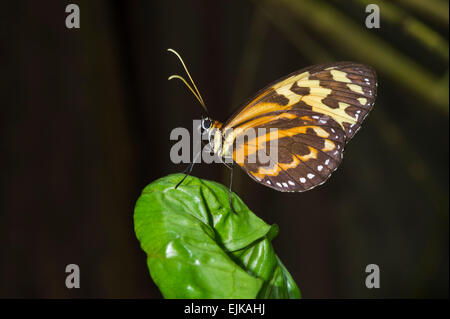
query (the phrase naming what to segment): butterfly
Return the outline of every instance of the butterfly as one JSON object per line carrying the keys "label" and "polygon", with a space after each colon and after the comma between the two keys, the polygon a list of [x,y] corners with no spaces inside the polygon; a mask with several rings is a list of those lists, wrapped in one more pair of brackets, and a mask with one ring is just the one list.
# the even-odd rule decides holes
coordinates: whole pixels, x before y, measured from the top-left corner
{"label": "butterfly", "polygon": [[[258,92],[241,107],[224,123],[212,119],[208,116],[202,118],[201,127],[209,137],[212,150],[221,158],[231,158],[231,163],[239,166],[256,182],[281,192],[303,192],[323,184],[338,167],[343,159],[344,147],[360,128],[362,123],[373,107],[377,91],[377,76],[373,67],[353,62],[336,62],[310,66],[290,74],[270,84]],[[179,57],[193,85],[194,89],[182,78],[176,75],[169,78],[179,78],[185,83],[207,111],[202,98],[180,56],[174,50],[168,49]],[[258,159],[250,161],[250,155],[261,151],[270,159],[269,164]],[[250,130],[263,133],[247,138],[241,138]],[[270,156],[271,150],[276,151],[277,157]],[[270,129],[275,129],[276,134],[271,133]]]}

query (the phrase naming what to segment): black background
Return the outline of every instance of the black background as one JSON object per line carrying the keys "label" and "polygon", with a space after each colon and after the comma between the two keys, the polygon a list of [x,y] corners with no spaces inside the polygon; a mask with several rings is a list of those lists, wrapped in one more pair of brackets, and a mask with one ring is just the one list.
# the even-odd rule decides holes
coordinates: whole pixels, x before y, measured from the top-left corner
{"label": "black background", "polygon": [[[259,217],[280,227],[280,233],[274,241],[275,249],[306,298],[448,297],[448,8],[448,2],[436,1],[447,9],[439,20],[435,12],[400,1],[396,6],[402,13],[419,21],[439,35],[446,42],[446,57],[411,35],[404,19],[388,20],[388,10],[381,9],[381,29],[365,29],[364,1],[301,1],[304,15],[310,9],[336,12],[347,20],[333,20],[337,30],[348,22],[356,26],[364,37],[348,32],[348,43],[337,38],[326,17],[312,21],[295,14],[286,4],[294,1],[57,1],[21,1],[3,2],[1,12],[1,126],[2,158],[0,224],[0,297],[101,298],[161,298],[149,275],[145,255],[135,237],[133,227],[133,207],[143,187],[158,178],[185,168],[171,163],[169,133],[176,127],[192,128],[192,120],[201,117],[201,107],[181,83],[166,81],[169,75],[183,72],[179,62],[165,49],[172,47],[181,53],[214,118],[222,121],[260,88],[286,74],[312,64],[326,61],[353,60],[374,66],[379,76],[378,98],[373,111],[358,134],[348,145],[342,165],[324,185],[306,193],[292,194],[279,193],[255,183],[239,170],[235,170],[234,190]],[[228,171],[218,164],[199,164],[194,169],[194,175],[228,184]],[[81,288],[69,290],[65,287],[65,266],[72,262],[81,267]],[[379,265],[381,272],[381,289],[370,290],[365,287],[365,266],[371,263]],[[81,11],[81,29],[67,29],[65,8],[68,3],[78,3]],[[415,67],[395,72],[395,56]],[[417,87],[410,83],[422,74],[434,80]],[[363,47],[376,44],[379,49],[364,55]]]}

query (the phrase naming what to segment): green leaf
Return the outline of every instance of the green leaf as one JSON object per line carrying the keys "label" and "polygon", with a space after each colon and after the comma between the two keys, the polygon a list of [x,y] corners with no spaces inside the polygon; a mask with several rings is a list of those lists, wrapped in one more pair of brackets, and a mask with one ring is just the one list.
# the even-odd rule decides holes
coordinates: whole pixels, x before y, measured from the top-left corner
{"label": "green leaf", "polygon": [[236,194],[232,194],[233,205],[237,214],[233,213],[229,206],[228,189],[220,184],[190,176],[175,190],[175,185],[183,178],[184,174],[173,174],[153,182],[144,189],[135,206],[134,219],[136,236],[147,255],[147,262],[151,276],[165,298],[301,298],[300,291],[291,276],[276,255],[270,241],[278,234],[278,227],[269,225],[252,213]]}

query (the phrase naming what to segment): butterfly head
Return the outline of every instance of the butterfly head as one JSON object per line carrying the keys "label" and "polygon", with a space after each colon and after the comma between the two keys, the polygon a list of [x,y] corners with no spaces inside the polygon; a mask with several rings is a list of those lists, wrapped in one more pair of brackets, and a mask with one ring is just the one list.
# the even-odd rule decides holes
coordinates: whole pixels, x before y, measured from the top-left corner
{"label": "butterfly head", "polygon": [[200,130],[202,135],[206,136],[209,143],[210,149],[213,153],[218,153],[222,143],[222,133],[221,131],[222,123],[218,121],[212,119],[207,116],[203,116],[201,121]]}
{"label": "butterfly head", "polygon": [[208,117],[202,117],[201,126],[202,130],[207,131],[211,128],[214,121]]}

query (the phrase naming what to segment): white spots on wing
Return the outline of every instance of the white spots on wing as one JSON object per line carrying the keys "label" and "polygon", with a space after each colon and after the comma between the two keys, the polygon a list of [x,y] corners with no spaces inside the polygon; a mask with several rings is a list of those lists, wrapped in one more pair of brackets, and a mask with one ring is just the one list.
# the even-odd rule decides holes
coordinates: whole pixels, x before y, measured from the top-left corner
{"label": "white spots on wing", "polygon": [[293,186],[295,186],[295,183],[290,180],[289,179],[288,183]]}
{"label": "white spots on wing", "polygon": [[334,155],[337,155],[338,153],[337,149],[334,153]]}
{"label": "white spots on wing", "polygon": [[301,177],[300,180],[301,183],[305,183],[306,181],[307,180],[303,177]]}
{"label": "white spots on wing", "polygon": [[265,182],[269,185],[271,185],[271,181],[269,180],[268,180]]}
{"label": "white spots on wing", "polygon": [[336,135],[336,139],[339,139],[339,137],[340,136]]}
{"label": "white spots on wing", "polygon": [[322,119],[322,120],[319,121],[320,123],[325,124],[327,123],[327,121]]}
{"label": "white spots on wing", "polygon": [[321,118],[320,117],[316,115],[315,115],[313,116],[312,117],[312,118],[317,119]]}
{"label": "white spots on wing", "polygon": [[335,131],[332,127],[331,130],[334,134],[335,132]]}
{"label": "white spots on wing", "polygon": [[328,165],[330,161],[330,159],[328,159],[325,161],[325,165]]}
{"label": "white spots on wing", "polygon": [[284,182],[282,183],[283,187],[288,187],[288,184]]}
{"label": "white spots on wing", "polygon": [[322,165],[318,165],[317,168],[319,172],[322,171],[323,167]]}
{"label": "white spots on wing", "polygon": [[277,182],[276,184],[278,187],[282,187],[281,183]]}
{"label": "white spots on wing", "polygon": [[310,173],[308,173],[307,177],[310,179],[314,178],[316,176],[314,174]]}

